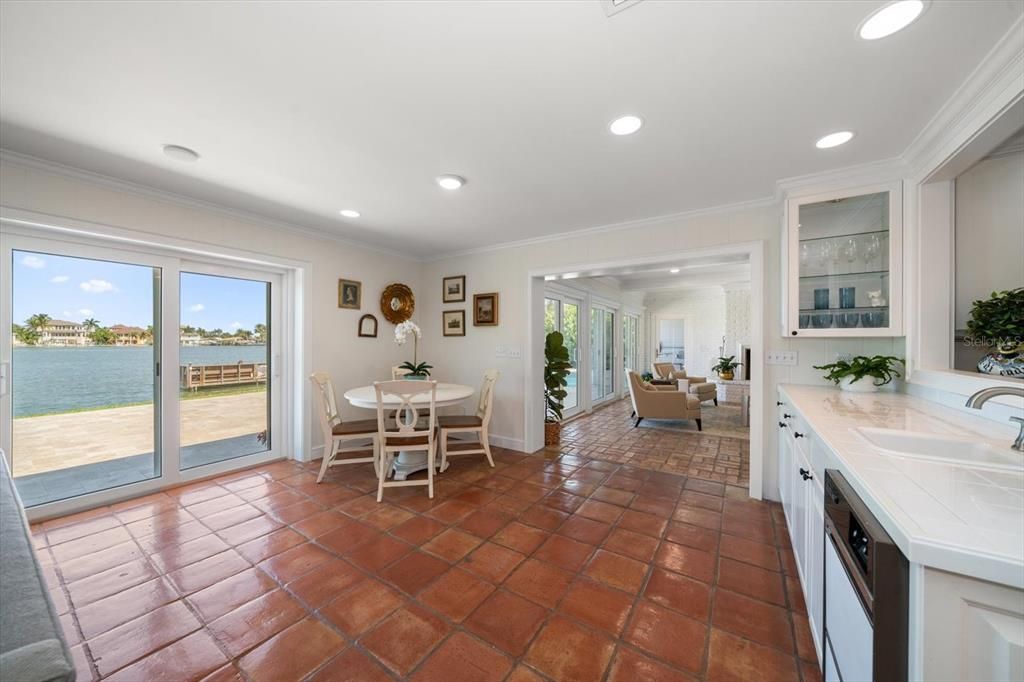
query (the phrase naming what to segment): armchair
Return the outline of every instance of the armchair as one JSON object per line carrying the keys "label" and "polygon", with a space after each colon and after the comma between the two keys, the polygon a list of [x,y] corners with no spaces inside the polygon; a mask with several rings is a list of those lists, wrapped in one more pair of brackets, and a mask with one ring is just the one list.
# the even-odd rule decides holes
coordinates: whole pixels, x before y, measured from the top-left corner
{"label": "armchair", "polygon": [[700,401],[698,396],[687,392],[658,390],[652,387],[646,388],[640,376],[636,372],[627,370],[627,382],[629,387],[630,397],[636,418],[634,427],[638,426],[644,418],[680,420],[692,419],[696,421],[698,431],[702,430]]}
{"label": "armchair", "polygon": [[673,380],[678,382],[678,390],[696,396],[701,403],[712,399],[715,405],[718,405],[716,383],[708,381],[707,377],[702,376],[688,375],[686,370],[676,370],[671,362],[652,362],[652,372],[655,378],[666,380]]}

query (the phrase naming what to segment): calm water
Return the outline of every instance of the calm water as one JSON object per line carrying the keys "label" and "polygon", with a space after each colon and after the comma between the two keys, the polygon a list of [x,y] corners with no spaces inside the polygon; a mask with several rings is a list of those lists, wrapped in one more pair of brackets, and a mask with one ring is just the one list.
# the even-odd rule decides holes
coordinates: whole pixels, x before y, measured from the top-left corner
{"label": "calm water", "polygon": [[[14,417],[62,412],[75,409],[101,407],[108,405],[151,401],[153,397],[153,348],[149,346],[132,347],[37,348],[23,347],[13,348],[12,385]],[[180,361],[184,364],[226,364],[238,362],[266,362],[266,346],[189,346],[180,348]],[[176,369],[171,378],[176,379]]]}

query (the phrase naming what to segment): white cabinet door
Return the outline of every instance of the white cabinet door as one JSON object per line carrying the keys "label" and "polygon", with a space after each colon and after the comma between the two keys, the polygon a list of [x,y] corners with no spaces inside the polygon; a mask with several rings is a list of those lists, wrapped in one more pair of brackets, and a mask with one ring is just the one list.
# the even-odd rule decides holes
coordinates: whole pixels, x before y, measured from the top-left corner
{"label": "white cabinet door", "polygon": [[824,586],[823,582],[824,570],[824,495],[823,482],[819,480],[817,474],[813,474],[812,480],[807,481],[808,493],[806,524],[807,542],[806,564],[804,568],[804,584],[805,598],[811,630],[818,656],[818,661],[822,661]]}
{"label": "white cabinet door", "polygon": [[807,559],[808,555],[807,536],[807,521],[809,492],[812,487],[810,480],[804,480],[800,470],[809,471],[809,465],[803,457],[800,449],[790,444],[793,461],[790,468],[789,477],[792,484],[792,516],[790,520],[792,540],[794,552],[804,585],[805,599],[807,598]]}
{"label": "white cabinet door", "polygon": [[787,290],[784,301],[784,332],[787,337],[869,337],[902,336],[902,185],[897,182],[813,195],[787,197],[786,208],[784,266]]}

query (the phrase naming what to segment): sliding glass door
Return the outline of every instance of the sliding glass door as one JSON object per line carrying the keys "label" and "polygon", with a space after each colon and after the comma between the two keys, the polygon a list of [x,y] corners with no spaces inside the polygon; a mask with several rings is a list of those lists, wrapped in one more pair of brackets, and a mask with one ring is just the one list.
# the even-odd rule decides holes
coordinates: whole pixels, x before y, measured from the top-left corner
{"label": "sliding glass door", "polygon": [[568,350],[572,368],[568,377],[567,394],[564,405],[563,416],[570,416],[580,411],[579,380],[579,327],[580,301],[567,297],[551,295],[545,298],[545,334],[554,331],[560,331],[563,335],[564,342]]}
{"label": "sliding glass door", "polygon": [[10,381],[12,402],[10,464],[18,492],[26,506],[44,504],[161,476],[159,340],[162,268],[128,253],[118,260],[63,255],[52,251],[13,248],[10,253],[12,323]]}
{"label": "sliding glass door", "polygon": [[0,318],[10,333],[0,356],[0,443],[25,506],[60,505],[62,510],[124,496],[126,490],[141,492],[274,457],[281,412],[275,334],[281,315],[281,276],[84,242],[4,234],[2,240],[3,297]]}
{"label": "sliding glass door", "polygon": [[614,334],[614,311],[598,306],[592,306],[590,320],[590,357],[591,399],[594,403],[611,398],[614,394],[614,355],[615,351]]}
{"label": "sliding glass door", "polygon": [[179,377],[181,470],[268,451],[271,447],[272,427],[271,374],[271,336],[275,287],[270,276],[189,264],[190,271],[180,272]]}

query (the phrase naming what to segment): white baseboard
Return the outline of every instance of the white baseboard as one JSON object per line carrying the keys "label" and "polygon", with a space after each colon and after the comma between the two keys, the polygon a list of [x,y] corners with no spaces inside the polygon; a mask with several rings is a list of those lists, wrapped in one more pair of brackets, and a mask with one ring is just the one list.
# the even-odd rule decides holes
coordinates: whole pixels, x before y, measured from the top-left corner
{"label": "white baseboard", "polygon": [[[523,439],[515,439],[504,436],[494,434],[490,434],[489,441],[491,445],[521,452],[525,452],[525,446]],[[462,440],[473,442],[477,442],[476,434],[452,434],[450,437],[451,441]]]}

